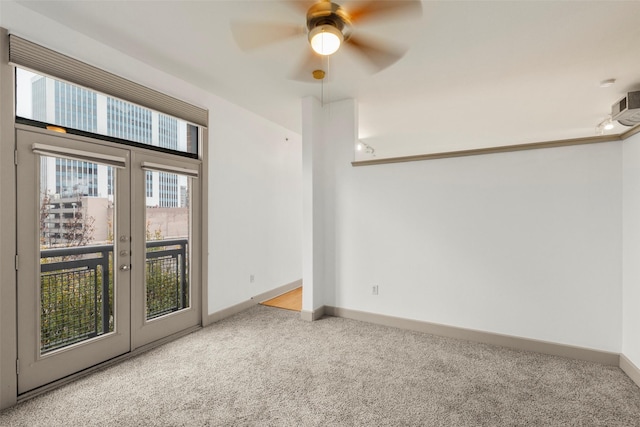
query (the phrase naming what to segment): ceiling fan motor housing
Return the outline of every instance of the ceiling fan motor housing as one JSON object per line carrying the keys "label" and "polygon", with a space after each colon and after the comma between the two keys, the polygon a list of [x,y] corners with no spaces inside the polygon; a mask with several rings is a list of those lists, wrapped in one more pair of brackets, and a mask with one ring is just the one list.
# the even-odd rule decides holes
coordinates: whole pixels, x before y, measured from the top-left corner
{"label": "ceiling fan motor housing", "polygon": [[347,12],[338,4],[326,1],[319,2],[310,7],[307,13],[307,28],[309,32],[318,27],[325,25],[333,26],[341,32],[345,41],[347,40],[351,34],[351,20]]}

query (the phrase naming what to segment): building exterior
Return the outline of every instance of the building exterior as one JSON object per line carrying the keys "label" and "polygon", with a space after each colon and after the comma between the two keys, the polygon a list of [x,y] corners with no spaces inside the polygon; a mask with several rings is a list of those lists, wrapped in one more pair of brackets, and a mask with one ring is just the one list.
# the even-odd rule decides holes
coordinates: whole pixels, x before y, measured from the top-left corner
{"label": "building exterior", "polygon": [[113,222],[113,203],[106,198],[100,197],[75,196],[71,197],[49,198],[44,200],[41,206],[40,218],[41,238],[40,244],[44,247],[54,247],[61,245],[81,246],[90,243],[105,243],[113,240],[112,226]]}
{"label": "building exterior", "polygon": [[[32,80],[32,118],[35,120],[150,145],[176,150],[186,151],[188,142],[187,128],[185,123],[174,118],[142,107],[70,84],[42,76],[35,76]],[[43,157],[41,168],[41,188],[43,192],[55,197],[112,197],[114,186],[114,169],[93,163],[75,160]],[[146,188],[147,206],[162,207],[181,207],[180,178],[175,174],[150,171],[146,175],[147,179]]]}

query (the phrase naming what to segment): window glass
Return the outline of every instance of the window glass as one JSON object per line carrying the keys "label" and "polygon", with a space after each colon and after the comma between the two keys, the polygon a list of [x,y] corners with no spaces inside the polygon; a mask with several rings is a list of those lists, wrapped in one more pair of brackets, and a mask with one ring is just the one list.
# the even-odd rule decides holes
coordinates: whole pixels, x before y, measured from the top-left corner
{"label": "window glass", "polygon": [[[40,280],[40,353],[44,354],[115,331],[113,247],[115,200],[112,190],[116,170],[111,166],[80,161],[63,157],[41,156],[40,161],[39,214]],[[102,188],[100,176],[111,176],[111,189]]]}
{"label": "window glass", "polygon": [[197,126],[180,119],[81,87],[16,67],[16,113],[17,117],[57,126],[72,130],[111,137],[157,148],[159,151],[172,152],[197,158],[199,130]]}
{"label": "window glass", "polygon": [[173,313],[190,307],[189,254],[190,246],[191,214],[189,198],[192,178],[179,174],[147,170],[146,175],[146,188],[154,187],[154,182],[159,182],[159,191],[150,197],[147,193],[146,208],[146,268],[145,272],[146,296],[146,316],[147,320]]}

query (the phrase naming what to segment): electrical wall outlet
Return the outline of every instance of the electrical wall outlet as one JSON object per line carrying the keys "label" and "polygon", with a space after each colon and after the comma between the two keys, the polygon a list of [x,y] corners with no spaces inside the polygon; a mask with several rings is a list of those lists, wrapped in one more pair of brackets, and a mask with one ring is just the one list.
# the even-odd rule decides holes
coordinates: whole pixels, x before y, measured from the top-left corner
{"label": "electrical wall outlet", "polygon": [[372,285],[372,295],[378,295],[379,293],[379,289],[378,285],[374,285],[373,287]]}
{"label": "electrical wall outlet", "polygon": [[254,273],[253,275],[252,273],[249,278],[250,283],[254,283],[255,277]]}

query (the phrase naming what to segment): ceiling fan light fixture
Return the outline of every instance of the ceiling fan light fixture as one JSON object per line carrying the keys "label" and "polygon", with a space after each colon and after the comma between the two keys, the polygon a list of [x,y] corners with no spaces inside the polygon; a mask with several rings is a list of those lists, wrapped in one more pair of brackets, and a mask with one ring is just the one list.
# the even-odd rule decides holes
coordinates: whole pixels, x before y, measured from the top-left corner
{"label": "ceiling fan light fixture", "polygon": [[341,44],[344,40],[344,36],[340,30],[334,26],[329,24],[319,25],[309,32],[309,41],[313,50],[317,53],[325,56],[333,54],[340,48]]}

